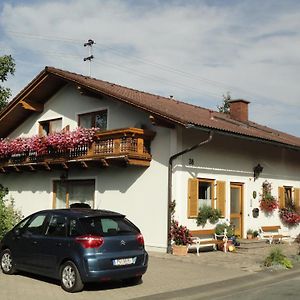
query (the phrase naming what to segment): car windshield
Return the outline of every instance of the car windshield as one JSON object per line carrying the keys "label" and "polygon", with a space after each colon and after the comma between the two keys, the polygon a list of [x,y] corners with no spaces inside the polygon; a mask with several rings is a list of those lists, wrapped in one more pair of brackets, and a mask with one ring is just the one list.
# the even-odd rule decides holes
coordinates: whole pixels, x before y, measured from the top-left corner
{"label": "car windshield", "polygon": [[108,236],[123,235],[130,234],[134,234],[138,233],[138,229],[132,224],[127,220],[122,217],[91,217],[87,218],[83,218],[79,220],[81,229],[83,230],[85,234],[97,235]]}

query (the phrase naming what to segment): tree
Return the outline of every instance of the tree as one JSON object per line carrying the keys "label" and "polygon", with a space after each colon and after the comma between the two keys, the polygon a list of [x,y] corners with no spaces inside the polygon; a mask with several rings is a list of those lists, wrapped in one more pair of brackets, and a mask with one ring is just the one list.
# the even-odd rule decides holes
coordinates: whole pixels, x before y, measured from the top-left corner
{"label": "tree", "polygon": [[[10,55],[3,55],[5,56],[0,56],[0,81],[2,82],[6,81],[9,74],[14,75],[15,69],[15,62],[12,56]],[[7,105],[8,99],[11,95],[11,90],[0,85],[0,111]]]}
{"label": "tree", "polygon": [[230,110],[230,106],[229,102],[231,99],[230,93],[228,91],[226,95],[223,95],[223,101],[221,106],[217,106],[218,111],[222,113],[229,114]]}
{"label": "tree", "polygon": [[9,200],[5,199],[8,193],[8,189],[4,187],[0,184],[0,240],[1,240],[7,231],[8,231],[21,220],[22,216],[21,212],[15,208],[13,199]]}

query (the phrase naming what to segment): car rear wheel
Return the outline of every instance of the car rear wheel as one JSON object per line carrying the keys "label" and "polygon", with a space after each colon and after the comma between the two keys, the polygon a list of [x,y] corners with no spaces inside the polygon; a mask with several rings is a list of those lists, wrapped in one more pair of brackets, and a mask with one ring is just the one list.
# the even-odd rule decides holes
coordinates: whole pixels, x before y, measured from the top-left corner
{"label": "car rear wheel", "polygon": [[72,293],[81,291],[83,289],[84,285],[81,279],[81,277],[77,267],[76,266],[72,261],[68,261],[62,265],[61,270],[60,276],[61,280],[61,287],[66,291]]}
{"label": "car rear wheel", "polygon": [[7,249],[1,252],[1,260],[0,258],[1,264],[1,268],[4,274],[12,275],[13,274],[16,272],[15,264],[10,250],[8,249]]}

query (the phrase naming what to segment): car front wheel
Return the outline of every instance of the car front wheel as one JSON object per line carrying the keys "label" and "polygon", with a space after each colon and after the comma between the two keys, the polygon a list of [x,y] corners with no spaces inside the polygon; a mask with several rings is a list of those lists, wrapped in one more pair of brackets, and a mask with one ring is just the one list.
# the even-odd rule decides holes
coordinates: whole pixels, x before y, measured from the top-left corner
{"label": "car front wheel", "polygon": [[78,292],[82,290],[84,286],[83,282],[82,282],[80,274],[75,264],[71,261],[68,261],[62,265],[61,270],[60,276],[61,282],[61,287],[66,291],[71,293]]}
{"label": "car front wheel", "polygon": [[8,274],[11,275],[15,273],[16,271],[16,270],[13,258],[10,250],[8,249],[7,249],[1,252],[1,268],[4,274]]}

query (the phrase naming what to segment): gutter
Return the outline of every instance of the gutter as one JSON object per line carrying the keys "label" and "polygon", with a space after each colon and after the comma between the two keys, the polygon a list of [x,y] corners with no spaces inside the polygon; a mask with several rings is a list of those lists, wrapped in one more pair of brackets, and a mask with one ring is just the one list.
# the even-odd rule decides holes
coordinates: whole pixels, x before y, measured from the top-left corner
{"label": "gutter", "polygon": [[[167,238],[168,244],[167,249],[167,253],[171,253],[171,241],[169,237],[169,233],[171,225],[171,213],[172,193],[172,175],[173,175],[172,171],[173,165],[173,161],[178,157],[182,155],[200,147],[212,141],[213,135],[213,131],[211,131],[210,130],[208,139],[205,140],[191,147],[184,150],[173,155],[169,158],[168,173],[168,203],[167,218],[168,222],[167,227]],[[188,127],[191,128],[192,126]]]}

